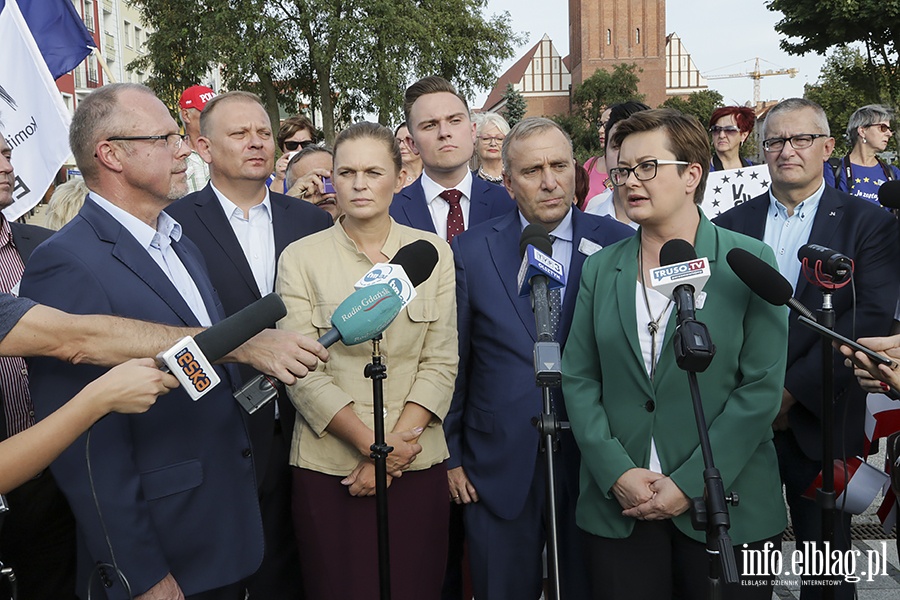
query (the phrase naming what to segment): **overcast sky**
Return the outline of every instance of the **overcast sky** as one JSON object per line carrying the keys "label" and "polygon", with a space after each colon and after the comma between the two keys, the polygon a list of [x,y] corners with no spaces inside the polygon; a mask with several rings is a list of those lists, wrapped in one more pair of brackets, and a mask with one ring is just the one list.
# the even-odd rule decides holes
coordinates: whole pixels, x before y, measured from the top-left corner
{"label": "overcast sky", "polygon": [[[760,69],[798,68],[799,74],[793,78],[786,75],[763,77],[761,81],[761,99],[779,99],[802,95],[804,83],[815,83],[825,58],[815,54],[803,57],[787,55],[779,47],[779,35],[773,28],[782,15],[765,9],[765,0],[667,0],[666,33],[677,33],[702,74],[726,74],[750,72],[755,68],[754,58],[761,57]],[[503,64],[500,73],[506,70],[545,34],[549,35],[561,57],[569,52],[567,0],[489,0],[486,11],[488,15],[509,11],[514,29],[530,34],[528,43],[517,50],[515,57]],[[753,98],[753,80],[747,77],[709,81],[709,86],[722,94],[727,104],[743,104]],[[486,90],[475,99],[474,105],[480,107],[488,94]],[[547,10],[551,4],[564,10]]]}

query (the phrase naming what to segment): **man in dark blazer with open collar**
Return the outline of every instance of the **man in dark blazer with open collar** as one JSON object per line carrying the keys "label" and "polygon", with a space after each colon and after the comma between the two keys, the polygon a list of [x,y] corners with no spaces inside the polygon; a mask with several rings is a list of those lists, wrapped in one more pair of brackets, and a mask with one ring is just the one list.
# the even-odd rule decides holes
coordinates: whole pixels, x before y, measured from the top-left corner
{"label": "man in dark blazer with open collar", "polygon": [[[314,205],[268,190],[266,183],[274,157],[274,141],[269,117],[256,96],[245,92],[227,92],[209,101],[200,117],[201,136],[197,140],[198,151],[210,167],[211,181],[206,187],[175,202],[166,209],[181,225],[185,233],[200,249],[206,262],[210,278],[220,297],[226,316],[233,314],[273,290],[277,259],[291,242],[333,225],[330,214]],[[274,600],[293,600],[303,597],[298,565],[299,559],[291,523],[289,454],[295,410],[282,386],[278,385],[278,398],[246,418],[251,436],[266,542],[266,555],[260,570],[246,582],[251,595]],[[253,369],[242,365],[239,370],[245,383],[260,374]],[[276,404],[279,410],[278,421],[275,412]]]}
{"label": "man in dark blazer with open collar", "polygon": [[[249,436],[232,390],[238,376],[231,368],[216,368],[222,383],[195,402],[181,389],[174,390],[148,412],[138,415],[109,414],[61,455],[50,467],[74,512],[79,532],[79,593],[84,594],[92,571],[100,569],[93,591],[95,597],[172,599],[223,600],[239,597],[239,582],[256,571],[263,558],[263,536]],[[96,90],[79,104],[70,129],[71,147],[91,193],[77,217],[32,254],[21,287],[22,295],[68,312],[83,314],[112,314],[180,326],[208,325],[223,318],[222,307],[208,278],[199,251],[161,209],[186,191],[185,159],[189,151],[166,107],[144,85],[112,84]],[[32,397],[38,418],[48,415],[103,371],[97,367],[64,364],[55,359],[32,360]],[[118,569],[131,588],[128,592],[113,569]]]}
{"label": "man in dark blazer with open collar", "polygon": [[[895,218],[877,206],[824,185],[821,165],[830,155],[834,145],[823,110],[815,103],[800,99],[785,100],[770,111],[764,123],[764,150],[771,177],[770,191],[724,213],[714,221],[718,225],[763,240],[773,246],[779,266],[794,287],[796,299],[813,311],[822,306],[822,290],[806,281],[797,258],[797,248],[808,243],[819,244],[846,255],[854,261],[855,307],[853,303],[853,288],[848,285],[834,292],[835,330],[851,338],[885,335],[890,328],[900,282],[898,236]],[[773,426],[781,471],[797,541],[821,541],[821,514],[817,506],[801,496],[821,470],[821,435],[822,371],[820,341],[818,334],[798,323],[792,314],[789,333],[787,369],[781,411]],[[840,354],[835,352],[834,409],[834,458],[851,457],[863,453],[865,396]],[[836,519],[835,536],[838,548],[848,549],[850,515]],[[802,600],[821,597],[821,586],[802,586]],[[846,583],[835,590],[837,598],[852,598],[853,586]],[[806,229],[798,239],[792,228]]]}
{"label": "man in dark blazer with open collar", "polygon": [[[587,256],[634,233],[631,229],[611,219],[585,214],[573,208],[575,167],[570,138],[554,123],[546,119],[526,119],[516,125],[507,137],[503,150],[505,184],[518,206],[505,215],[475,227],[455,238],[453,246],[457,267],[458,322],[460,341],[460,373],[445,429],[450,450],[450,498],[466,506],[465,518],[475,593],[477,598],[535,600],[541,596],[541,551],[545,542],[544,463],[539,451],[539,434],[530,421],[542,412],[542,392],[534,382],[533,349],[536,340],[535,321],[528,297],[520,297],[517,279],[521,258],[518,244],[526,222],[542,224],[555,236],[554,257],[567,268],[557,341],[564,345],[574,308],[582,264]],[[578,453],[569,431],[560,433],[561,449],[556,455],[558,480],[558,519],[561,535],[560,560],[563,598],[590,598],[574,515],[578,489]],[[553,390],[557,417],[567,419],[559,390]]]}
{"label": "man in dark blazer with open collar", "polygon": [[404,110],[410,136],[408,140],[411,150],[422,158],[424,172],[418,179],[395,195],[389,212],[397,223],[435,233],[447,241],[448,203],[438,195],[445,190],[458,189],[462,194],[460,203],[465,229],[508,212],[513,205],[504,187],[476,178],[468,167],[475,148],[475,125],[470,121],[467,102],[450,83],[439,77],[432,76],[422,79],[408,88],[405,95]]}

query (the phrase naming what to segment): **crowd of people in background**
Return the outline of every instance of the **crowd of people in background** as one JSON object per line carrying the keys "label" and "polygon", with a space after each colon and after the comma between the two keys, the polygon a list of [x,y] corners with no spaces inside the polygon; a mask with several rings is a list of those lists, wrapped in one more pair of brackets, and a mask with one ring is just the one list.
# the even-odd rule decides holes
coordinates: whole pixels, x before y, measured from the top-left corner
{"label": "crowd of people in background", "polygon": [[[21,600],[99,597],[150,600],[353,600],[379,597],[374,421],[383,419],[386,434],[392,588],[395,599],[538,600],[543,593],[549,495],[540,437],[531,420],[543,411],[543,393],[534,380],[533,348],[538,336],[532,306],[518,279],[523,229],[537,224],[549,233],[553,259],[565,269],[566,285],[547,294],[554,339],[562,349],[562,385],[549,392],[554,412],[572,427],[558,432],[555,491],[560,591],[566,599],[705,598],[709,562],[704,533],[691,527],[691,499],[703,495],[703,468],[686,375],[677,365],[671,342],[681,319],[677,303],[650,283],[665,243],[685,239],[713,270],[695,309],[717,346],[715,360],[698,378],[711,444],[727,490],[738,490],[742,501],[729,509],[734,553],[780,547],[788,516],[798,543],[823,543],[820,506],[802,497],[822,470],[822,366],[818,336],[752,292],[729,268],[725,256],[739,248],[783,274],[800,302],[814,309],[821,293],[804,275],[796,251],[808,242],[826,246],[854,260],[853,285],[834,290],[835,330],[900,361],[900,305],[900,236],[895,216],[878,204],[878,188],[900,174],[883,156],[892,135],[893,110],[876,104],[857,109],[846,128],[850,152],[833,160],[834,139],[822,108],[806,99],[785,99],[759,120],[750,107],[720,106],[703,125],[694,117],[632,101],[607,106],[596,126],[602,152],[579,164],[568,133],[551,119],[531,116],[511,125],[497,113],[474,113],[451,83],[433,75],[406,89],[402,122],[393,128],[366,122],[350,124],[327,146],[309,117],[296,114],[274,125],[257,95],[191,85],[178,100],[179,123],[149,88],[131,83],[103,86],[79,103],[68,140],[81,174],[56,188],[46,210],[48,230],[0,221],[0,349],[3,399],[0,463],[20,465],[0,482],[11,506],[0,531],[0,561],[15,571]],[[362,375],[373,354],[370,344],[321,346],[316,340],[332,328],[336,309],[368,272],[423,239],[437,250],[437,264],[379,342],[388,366],[383,414],[375,414],[370,380]],[[144,360],[105,370],[129,358],[154,356],[187,332],[212,325],[274,291],[283,298],[288,315],[214,368],[224,383],[211,396],[195,402]],[[879,366],[844,347],[834,356],[835,458],[863,453],[866,393],[900,387],[896,366]],[[770,171],[770,190],[709,221],[699,208],[710,172],[749,167],[761,156]],[[277,398],[250,415],[228,396],[248,382],[267,381]],[[746,574],[721,597],[769,600],[775,580]],[[15,157],[0,135],[0,205],[8,205]],[[850,514],[838,513],[833,547],[850,549]],[[823,587],[815,574],[803,577],[802,600],[819,599]],[[761,155],[745,156],[744,145],[758,131]],[[852,599],[855,585],[841,580],[834,597]],[[34,315],[53,325],[35,331]]]}

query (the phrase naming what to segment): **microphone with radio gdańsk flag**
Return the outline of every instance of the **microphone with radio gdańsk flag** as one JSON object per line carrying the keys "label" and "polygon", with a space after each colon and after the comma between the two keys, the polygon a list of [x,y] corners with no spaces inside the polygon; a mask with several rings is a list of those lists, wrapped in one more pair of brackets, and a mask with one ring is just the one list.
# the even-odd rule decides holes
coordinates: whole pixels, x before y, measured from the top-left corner
{"label": "microphone with radio gda\u0144sk flag", "polygon": [[332,328],[317,341],[328,347],[339,340],[345,345],[353,345],[373,339],[387,328],[403,307],[405,297],[407,304],[414,296],[414,287],[428,279],[438,262],[438,253],[433,244],[425,240],[417,240],[398,249],[391,262],[375,266],[357,284],[358,288],[338,306],[331,318]]}
{"label": "microphone with radio gda\u0144sk flag", "polygon": [[660,267],[650,270],[652,287],[666,297],[675,301],[678,313],[678,322],[689,319],[694,320],[695,298],[702,304],[704,296],[700,295],[710,276],[709,260],[705,257],[698,259],[692,245],[683,239],[673,239],[665,243],[660,251]]}
{"label": "microphone with radio gda\u0144sk flag", "polygon": [[357,290],[365,287],[383,283],[391,286],[402,301],[401,309],[414,299],[416,295],[415,288],[430,277],[438,261],[437,249],[429,241],[420,239],[401,247],[389,263],[376,263],[354,286]]}
{"label": "microphone with radio gda\u0144sk flag", "polygon": [[276,293],[271,293],[196,335],[183,338],[172,347],[157,356],[157,362],[162,370],[167,370],[174,375],[191,398],[196,401],[217,385],[220,380],[212,364],[263,330],[269,328],[286,315],[286,308],[281,298]]}
{"label": "microphone with radio gda\u0144sk flag", "polygon": [[335,309],[331,319],[332,328],[317,340],[326,348],[339,341],[348,346],[358,344],[372,339],[384,331],[399,313],[403,306],[401,298],[388,283],[378,283],[356,290]]}
{"label": "microphone with radio gda\u0144sk flag", "polygon": [[523,258],[517,279],[520,297],[530,296],[536,322],[536,332],[538,341],[553,341],[553,332],[550,323],[550,311],[548,291],[551,289],[564,287],[566,281],[563,265],[552,259],[552,244],[547,231],[542,225],[530,224],[524,228],[520,238],[520,254]]}

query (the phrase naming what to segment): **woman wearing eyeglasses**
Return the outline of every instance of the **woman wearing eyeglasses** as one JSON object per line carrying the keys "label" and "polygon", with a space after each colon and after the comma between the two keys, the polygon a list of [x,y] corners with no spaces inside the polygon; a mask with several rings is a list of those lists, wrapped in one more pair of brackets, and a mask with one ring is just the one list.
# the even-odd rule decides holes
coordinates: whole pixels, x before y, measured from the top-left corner
{"label": "woman wearing eyeglasses", "polygon": [[754,111],[747,107],[729,106],[719,108],[714,111],[709,122],[709,132],[711,137],[713,148],[711,171],[718,171],[751,166],[752,162],[740,156],[740,151],[743,144],[752,132],[756,119]]}
{"label": "woman wearing eyeglasses", "polygon": [[[890,124],[893,114],[890,108],[880,105],[867,105],[856,110],[850,117],[846,132],[852,148],[849,154],[842,158],[836,169],[832,170],[835,188],[878,204],[878,190],[884,182],[900,178],[900,169],[887,163],[878,157],[878,153],[884,152],[893,133]],[[826,182],[830,183],[828,169],[826,168]]]}
{"label": "woman wearing eyeglasses", "polygon": [[494,113],[486,113],[476,116],[476,128],[477,142],[476,146],[477,168],[476,175],[483,180],[501,185],[503,185],[501,152],[504,140],[510,129],[509,125],[501,115]]}
{"label": "woman wearing eyeglasses", "polygon": [[420,156],[412,151],[407,140],[410,136],[407,124],[404,120],[395,130],[394,135],[400,148],[402,163],[403,187],[407,187],[417,180],[423,171],[423,164]]}
{"label": "woman wearing eyeglasses", "polygon": [[[584,529],[596,599],[612,600],[640,598],[706,598],[709,563],[704,532],[692,529],[689,499],[704,496],[704,467],[687,374],[677,366],[673,340],[682,323],[672,298],[655,287],[661,248],[675,238],[694,245],[698,257],[709,259],[709,276],[701,291],[695,292],[696,320],[706,325],[715,348],[715,358],[697,378],[713,454],[726,491],[740,494],[739,506],[729,506],[731,542],[742,581],[741,565],[747,565],[743,550],[778,549],[786,518],[771,425],[780,408],[785,369],[788,325],[786,310],[768,304],[749,290],[725,263],[728,251],[738,246],[774,266],[774,253],[765,243],[711,225],[697,205],[702,198],[709,167],[709,141],[702,125],[694,118],[670,109],[640,111],[618,123],[608,142],[619,149],[617,165],[608,171],[631,220],[641,225],[636,236],[600,250],[585,262],[574,315],[563,358],[563,391],[572,431],[581,452],[581,482],[576,514],[578,527]],[[771,600],[772,576],[722,587],[722,599]]]}

